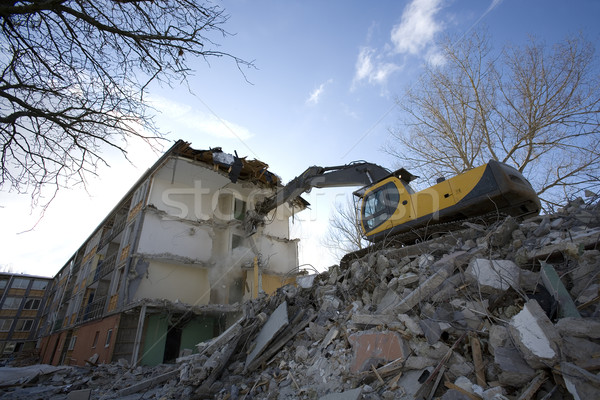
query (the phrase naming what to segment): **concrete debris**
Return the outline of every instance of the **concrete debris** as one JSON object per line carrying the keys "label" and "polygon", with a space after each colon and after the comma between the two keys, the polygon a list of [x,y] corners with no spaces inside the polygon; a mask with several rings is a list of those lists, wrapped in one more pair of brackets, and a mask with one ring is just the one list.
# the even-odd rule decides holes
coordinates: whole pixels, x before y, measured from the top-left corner
{"label": "concrete debris", "polygon": [[7,367],[0,368],[0,396],[4,399],[64,399],[68,398],[115,399],[300,399],[427,399],[544,400],[600,398],[600,208],[577,200],[555,214],[520,221],[508,217],[488,226],[465,223],[464,230],[413,245],[382,249],[341,263],[320,274],[301,280],[296,288],[284,287],[271,296],[262,295],[241,305],[243,316],[219,336],[197,346],[193,353],[179,358],[175,364],[162,364],[153,368],[125,363],[97,364],[93,359],[84,367],[23,369],[23,380],[12,370],[9,378]]}
{"label": "concrete debris", "polygon": [[561,339],[555,327],[539,305],[536,300],[529,300],[520,312],[512,318],[509,324],[509,330],[512,338],[523,355],[528,364],[533,368],[541,368],[555,365],[560,356],[559,349]]}
{"label": "concrete debris", "polygon": [[257,356],[261,354],[262,352],[273,339],[282,329],[288,325],[287,303],[284,301],[277,307],[258,335],[254,349],[248,354],[245,364],[247,368]]}

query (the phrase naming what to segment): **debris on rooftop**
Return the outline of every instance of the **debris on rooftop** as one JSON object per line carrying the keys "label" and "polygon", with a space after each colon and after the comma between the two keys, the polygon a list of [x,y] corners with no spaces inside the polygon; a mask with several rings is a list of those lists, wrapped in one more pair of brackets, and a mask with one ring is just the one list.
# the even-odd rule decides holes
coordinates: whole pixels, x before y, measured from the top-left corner
{"label": "debris on rooftop", "polygon": [[382,249],[333,267],[295,286],[287,285],[271,296],[262,295],[242,304],[242,317],[219,336],[199,345],[173,363],[153,367],[131,366],[126,362],[40,370],[21,381],[0,378],[0,397],[8,399],[63,399],[73,391],[93,399],[171,399],[186,398],[243,399],[545,399],[600,399],[600,206],[574,201],[557,213],[520,222],[508,217],[488,226],[468,224],[464,230],[406,247]]}

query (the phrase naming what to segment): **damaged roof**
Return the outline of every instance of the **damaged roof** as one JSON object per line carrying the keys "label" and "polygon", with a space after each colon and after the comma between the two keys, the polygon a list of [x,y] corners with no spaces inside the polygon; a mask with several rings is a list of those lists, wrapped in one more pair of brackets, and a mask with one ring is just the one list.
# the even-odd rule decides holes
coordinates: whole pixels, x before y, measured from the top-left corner
{"label": "damaged roof", "polygon": [[175,155],[190,159],[194,161],[199,161],[212,166],[215,170],[227,173],[232,182],[236,183],[238,179],[249,181],[255,183],[262,183],[271,186],[278,186],[281,182],[280,177],[268,170],[268,164],[256,159],[249,160],[245,157],[238,157],[237,152],[234,154],[224,153],[220,147],[204,150],[197,150],[192,148],[188,142],[178,140],[172,148],[166,154],[174,153]]}

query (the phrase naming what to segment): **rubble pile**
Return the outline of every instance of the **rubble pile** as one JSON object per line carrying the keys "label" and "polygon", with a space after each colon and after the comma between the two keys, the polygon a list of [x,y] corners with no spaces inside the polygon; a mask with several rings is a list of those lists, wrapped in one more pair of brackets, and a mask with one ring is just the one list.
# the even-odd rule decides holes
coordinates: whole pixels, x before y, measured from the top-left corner
{"label": "rubble pile", "polygon": [[465,223],[465,228],[415,245],[379,250],[330,268],[326,273],[298,278],[298,286],[285,286],[272,296],[266,296],[244,303],[244,316],[218,337],[198,345],[198,352],[178,359],[176,364],[151,368],[119,364],[72,368],[37,377],[27,385],[6,386],[0,396],[25,398],[35,390],[36,398],[59,399],[71,390],[84,392],[94,399],[168,399],[191,398],[243,399],[520,399],[600,399],[600,207],[578,200],[553,215],[541,216],[519,223],[509,216],[487,224]]}

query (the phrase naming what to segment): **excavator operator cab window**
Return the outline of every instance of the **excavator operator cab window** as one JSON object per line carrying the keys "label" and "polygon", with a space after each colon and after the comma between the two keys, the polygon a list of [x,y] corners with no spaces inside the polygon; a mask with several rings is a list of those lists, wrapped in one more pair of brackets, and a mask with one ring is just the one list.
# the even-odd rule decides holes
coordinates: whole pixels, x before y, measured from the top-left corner
{"label": "excavator operator cab window", "polygon": [[392,181],[386,184],[366,195],[364,199],[363,214],[363,223],[366,230],[369,231],[375,228],[388,220],[395,211],[399,202],[399,193],[397,187]]}

